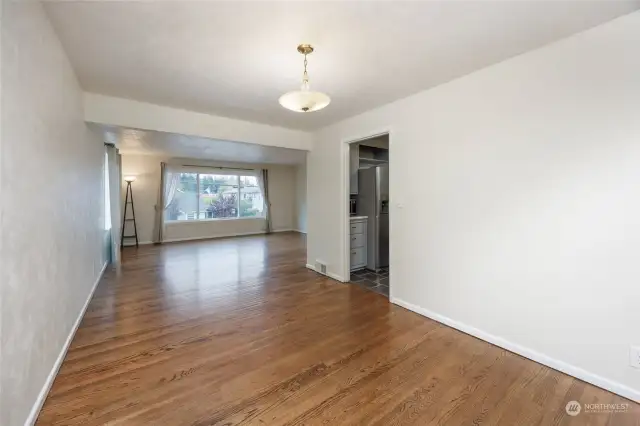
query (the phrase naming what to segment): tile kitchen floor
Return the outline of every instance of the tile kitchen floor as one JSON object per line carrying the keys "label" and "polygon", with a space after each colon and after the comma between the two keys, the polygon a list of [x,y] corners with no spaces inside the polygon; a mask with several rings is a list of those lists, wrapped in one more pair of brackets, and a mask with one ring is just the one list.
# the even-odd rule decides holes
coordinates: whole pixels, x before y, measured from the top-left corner
{"label": "tile kitchen floor", "polygon": [[387,297],[389,296],[389,268],[383,268],[377,273],[366,269],[358,271],[352,272],[350,278],[350,282]]}

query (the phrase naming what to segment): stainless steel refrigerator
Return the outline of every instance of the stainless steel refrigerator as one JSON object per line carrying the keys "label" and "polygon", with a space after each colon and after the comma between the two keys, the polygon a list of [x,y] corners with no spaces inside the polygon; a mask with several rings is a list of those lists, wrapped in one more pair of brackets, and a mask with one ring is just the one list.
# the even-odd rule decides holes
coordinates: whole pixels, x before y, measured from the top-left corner
{"label": "stainless steel refrigerator", "polygon": [[389,265],[389,180],[388,165],[381,165],[358,170],[357,215],[368,216],[367,233],[367,268],[376,271]]}

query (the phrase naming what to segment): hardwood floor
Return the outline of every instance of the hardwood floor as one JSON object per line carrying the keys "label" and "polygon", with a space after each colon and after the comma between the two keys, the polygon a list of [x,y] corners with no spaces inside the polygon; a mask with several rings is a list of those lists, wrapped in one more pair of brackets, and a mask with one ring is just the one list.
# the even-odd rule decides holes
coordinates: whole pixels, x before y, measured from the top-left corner
{"label": "hardwood floor", "polygon": [[[639,405],[393,305],[383,296],[352,285],[336,282],[306,269],[304,237],[293,232],[272,235],[149,246],[125,250],[121,276],[109,271],[99,286],[80,327],[38,419],[39,425],[292,425],[296,424],[357,425],[445,424],[450,425],[640,425]],[[565,406],[571,399],[584,403],[629,403],[629,413],[585,413],[574,417],[566,415]]]}

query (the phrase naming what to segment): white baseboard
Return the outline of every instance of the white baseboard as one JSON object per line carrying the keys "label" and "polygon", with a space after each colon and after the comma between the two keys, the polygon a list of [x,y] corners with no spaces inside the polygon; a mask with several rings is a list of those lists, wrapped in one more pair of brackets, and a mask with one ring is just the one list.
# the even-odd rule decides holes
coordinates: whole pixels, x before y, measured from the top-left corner
{"label": "white baseboard", "polygon": [[97,287],[109,263],[105,262],[97,278],[93,284],[92,288],[66,340],[57,359],[44,384],[33,406],[25,423],[25,425],[31,426],[35,424],[38,416],[58,372],[63,362],[70,345],[81,322]]}
{"label": "white baseboard", "polygon": [[[184,238],[164,239],[163,243],[179,242],[186,241],[204,240],[209,239],[228,238],[235,237],[257,235],[265,235],[266,233],[264,230],[259,232],[233,233],[228,234],[224,234],[209,236],[203,236]],[[272,230],[272,233],[289,232],[293,232],[293,229],[289,228],[284,229],[276,229]],[[138,243],[141,245],[144,243]]]}
{"label": "white baseboard", "polygon": [[[150,245],[154,243],[151,241],[140,241],[139,240],[138,245]],[[134,247],[135,247],[135,243],[133,244],[129,244],[122,246],[123,248]]]}
{"label": "white baseboard", "polygon": [[255,233],[257,232],[249,232],[245,233],[240,233],[224,234],[212,236],[203,236],[183,238],[163,239],[163,243],[179,242],[186,241],[191,241],[211,239],[226,238],[238,236],[260,235],[264,232]]}
{"label": "white baseboard", "polygon": [[331,273],[327,273],[328,276],[333,279],[344,283],[349,281],[350,280],[346,280],[342,277],[336,274]]}
{"label": "white baseboard", "polygon": [[306,268],[318,273],[329,277],[337,281],[343,282],[348,282],[348,280],[345,280],[340,276],[336,274],[331,273],[323,274],[320,272],[316,270],[314,266],[310,264],[306,264]]}
{"label": "white baseboard", "polygon": [[299,229],[293,229],[292,231],[304,234],[307,234],[307,232]]}
{"label": "white baseboard", "polygon": [[509,341],[501,337],[493,335],[484,331],[410,303],[395,297],[391,297],[390,301],[395,304],[475,337],[520,355],[534,361],[614,393],[640,403],[640,391],[603,377],[531,349]]}

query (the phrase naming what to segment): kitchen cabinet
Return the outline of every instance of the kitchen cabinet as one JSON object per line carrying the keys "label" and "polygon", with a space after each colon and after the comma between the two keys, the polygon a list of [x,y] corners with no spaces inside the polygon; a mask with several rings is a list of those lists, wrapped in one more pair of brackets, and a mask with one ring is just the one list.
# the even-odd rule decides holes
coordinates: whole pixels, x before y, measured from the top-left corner
{"label": "kitchen cabinet", "polygon": [[351,143],[349,146],[350,164],[349,162],[350,178],[350,194],[354,195],[358,195],[358,180],[359,158],[359,143]]}
{"label": "kitchen cabinet", "polygon": [[350,270],[352,271],[362,269],[367,266],[367,228],[368,216],[358,216],[350,218]]}
{"label": "kitchen cabinet", "polygon": [[386,164],[389,160],[388,149],[387,149],[360,144],[359,147],[359,162],[361,167],[363,164],[370,165],[375,165]]}

